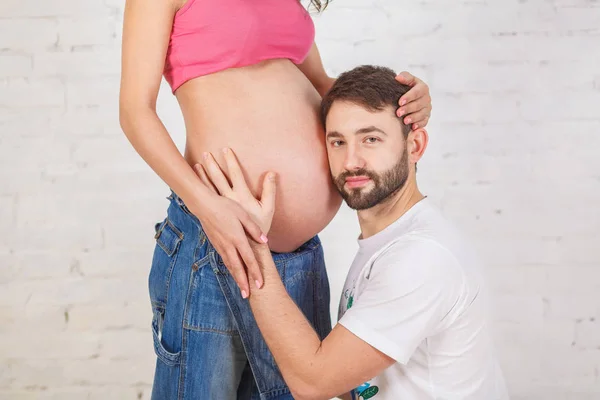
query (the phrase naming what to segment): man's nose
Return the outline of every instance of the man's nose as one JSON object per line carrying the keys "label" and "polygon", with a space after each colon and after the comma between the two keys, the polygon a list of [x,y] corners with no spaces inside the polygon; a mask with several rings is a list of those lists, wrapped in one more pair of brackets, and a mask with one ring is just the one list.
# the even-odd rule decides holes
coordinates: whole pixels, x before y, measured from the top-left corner
{"label": "man's nose", "polygon": [[358,170],[356,169],[364,168],[365,164],[363,159],[358,152],[353,149],[348,148],[344,162],[344,168],[349,171]]}

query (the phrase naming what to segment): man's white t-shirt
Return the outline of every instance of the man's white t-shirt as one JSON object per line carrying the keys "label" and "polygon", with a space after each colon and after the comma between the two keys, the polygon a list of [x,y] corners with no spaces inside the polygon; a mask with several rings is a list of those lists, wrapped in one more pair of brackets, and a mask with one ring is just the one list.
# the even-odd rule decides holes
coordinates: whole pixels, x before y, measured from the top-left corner
{"label": "man's white t-shirt", "polygon": [[469,245],[433,205],[425,198],[412,207],[396,221],[380,232],[366,239],[359,239],[359,249],[346,280],[339,307],[339,323],[363,340],[397,362],[372,380],[357,388],[358,399],[390,400],[458,399],[489,400],[508,399],[504,378],[497,361],[491,336],[485,288],[478,270],[479,265]]}

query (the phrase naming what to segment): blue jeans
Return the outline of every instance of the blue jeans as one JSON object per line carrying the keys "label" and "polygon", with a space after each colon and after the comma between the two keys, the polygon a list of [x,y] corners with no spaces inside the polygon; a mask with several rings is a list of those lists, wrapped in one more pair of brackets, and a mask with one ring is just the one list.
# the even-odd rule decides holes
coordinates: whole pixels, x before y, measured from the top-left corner
{"label": "blue jeans", "polygon": [[[187,208],[181,199],[172,192],[166,218],[155,226],[156,244],[149,279],[149,289],[153,313],[152,328],[157,359],[152,394],[152,400],[199,399],[293,399],[257,326],[247,300],[242,299],[239,288],[206,236],[199,221]],[[325,337],[331,330],[329,286],[320,239],[315,236],[295,251],[288,253],[272,253],[277,268],[288,292],[321,337]]]}

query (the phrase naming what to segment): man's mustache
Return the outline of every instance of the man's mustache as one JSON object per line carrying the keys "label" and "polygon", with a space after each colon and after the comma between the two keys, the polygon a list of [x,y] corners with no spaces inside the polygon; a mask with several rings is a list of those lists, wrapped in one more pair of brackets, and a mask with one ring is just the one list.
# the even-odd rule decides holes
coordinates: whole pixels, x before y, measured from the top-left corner
{"label": "man's mustache", "polygon": [[376,181],[378,177],[374,172],[366,170],[367,169],[358,169],[360,170],[350,171],[346,171],[339,174],[335,180],[337,181],[335,182],[340,182],[343,184],[348,177],[363,176],[365,176],[369,178],[374,181]]}

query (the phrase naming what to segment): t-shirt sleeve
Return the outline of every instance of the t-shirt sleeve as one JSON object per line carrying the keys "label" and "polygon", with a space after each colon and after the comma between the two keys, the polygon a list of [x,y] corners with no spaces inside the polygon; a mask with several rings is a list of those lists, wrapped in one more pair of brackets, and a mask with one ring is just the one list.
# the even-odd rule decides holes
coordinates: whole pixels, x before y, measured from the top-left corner
{"label": "t-shirt sleeve", "polygon": [[423,340],[434,333],[442,320],[450,311],[458,298],[462,275],[452,254],[437,243],[419,240],[407,240],[394,244],[383,252],[373,263],[368,278],[361,283],[363,287],[358,297],[338,322],[354,334],[380,351],[402,364],[406,364],[416,349]]}

